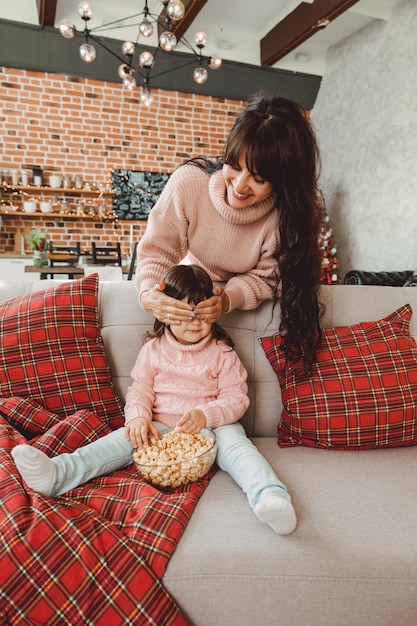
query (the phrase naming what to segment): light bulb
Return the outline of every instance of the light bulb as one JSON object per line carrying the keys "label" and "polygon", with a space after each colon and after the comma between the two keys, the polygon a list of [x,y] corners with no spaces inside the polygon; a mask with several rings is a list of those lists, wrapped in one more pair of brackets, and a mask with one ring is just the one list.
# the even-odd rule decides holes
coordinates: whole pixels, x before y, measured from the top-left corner
{"label": "light bulb", "polygon": [[133,56],[135,52],[135,44],[130,41],[125,41],[122,45],[122,51],[123,55],[128,56]]}
{"label": "light bulb", "polygon": [[172,21],[178,21],[183,18],[185,11],[184,3],[180,0],[169,0],[167,7],[167,13],[169,17]]}
{"label": "light bulb", "polygon": [[140,33],[145,37],[149,37],[153,35],[154,29],[152,23],[145,19],[139,26]]}
{"label": "light bulb", "polygon": [[124,80],[123,78],[123,87],[131,91],[132,90],[136,87],[137,83],[135,77],[129,74]]}
{"label": "light bulb", "polygon": [[80,46],[79,50],[79,54],[81,58],[84,62],[88,63],[93,62],[96,57],[96,51],[94,47],[90,44],[85,43]]}
{"label": "light bulb", "polygon": [[120,65],[118,69],[118,73],[119,77],[123,80],[129,76],[131,71],[131,69],[124,63]]}
{"label": "light bulb", "polygon": [[159,40],[159,44],[162,49],[168,52],[171,52],[175,47],[177,43],[177,39],[175,35],[169,31],[165,31],[160,35]]}
{"label": "light bulb", "polygon": [[145,51],[140,54],[139,59],[139,64],[142,68],[151,67],[153,67],[152,66],[154,62],[154,58],[151,52],[147,51]]}
{"label": "light bulb", "polygon": [[78,12],[81,18],[86,21],[90,19],[93,15],[93,13],[92,9],[90,5],[87,1],[82,1],[78,6]]}
{"label": "light bulb", "polygon": [[193,75],[194,81],[198,84],[203,84],[207,81],[208,75],[208,74],[207,70],[203,67],[200,66],[194,70]]}
{"label": "light bulb", "polygon": [[209,59],[208,61],[208,65],[212,70],[216,70],[220,68],[222,64],[222,59],[219,55],[215,54],[212,54]]}
{"label": "light bulb", "polygon": [[198,48],[202,48],[206,46],[207,42],[207,37],[205,33],[201,31],[195,34],[194,39],[195,44]]}
{"label": "light bulb", "polygon": [[146,90],[147,91],[142,92],[141,96],[140,97],[140,102],[144,105],[148,107],[152,104],[153,100],[153,96],[152,96],[151,92]]}
{"label": "light bulb", "polygon": [[74,25],[70,20],[66,19],[65,19],[60,22],[58,27],[60,32],[63,37],[69,39],[74,38],[76,30]]}

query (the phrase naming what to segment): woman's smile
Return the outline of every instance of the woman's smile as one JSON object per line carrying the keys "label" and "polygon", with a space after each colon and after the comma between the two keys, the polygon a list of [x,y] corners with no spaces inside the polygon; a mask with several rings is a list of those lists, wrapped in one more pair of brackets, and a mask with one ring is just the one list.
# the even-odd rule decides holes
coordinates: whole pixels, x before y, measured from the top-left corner
{"label": "woman's smile", "polygon": [[239,156],[239,166],[233,166],[227,163],[223,165],[223,174],[226,184],[226,200],[231,207],[237,209],[242,208],[256,204],[268,198],[273,193],[272,184],[262,179],[256,174],[248,170],[246,163],[246,155],[244,150],[242,149]]}

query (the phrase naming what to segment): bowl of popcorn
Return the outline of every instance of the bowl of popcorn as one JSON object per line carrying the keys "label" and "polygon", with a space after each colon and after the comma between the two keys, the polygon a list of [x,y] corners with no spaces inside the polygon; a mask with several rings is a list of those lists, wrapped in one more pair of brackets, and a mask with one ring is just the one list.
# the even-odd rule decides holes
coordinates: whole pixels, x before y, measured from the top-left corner
{"label": "bowl of popcorn", "polygon": [[168,429],[162,432],[159,441],[153,435],[149,435],[149,443],[140,449],[135,449],[132,454],[133,461],[139,473],[149,482],[158,487],[178,487],[197,481],[207,474],[215,461],[216,453],[216,440],[215,433],[209,429],[204,428],[198,434],[191,434],[179,432],[174,429]]}

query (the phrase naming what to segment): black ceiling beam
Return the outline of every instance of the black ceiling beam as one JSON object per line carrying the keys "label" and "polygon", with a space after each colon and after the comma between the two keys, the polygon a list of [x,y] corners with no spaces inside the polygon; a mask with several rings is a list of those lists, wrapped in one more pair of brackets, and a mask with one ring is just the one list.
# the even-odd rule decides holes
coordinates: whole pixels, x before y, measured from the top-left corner
{"label": "black ceiling beam", "polygon": [[336,18],[357,3],[360,0],[317,0],[312,4],[302,3],[292,12],[275,26],[260,42],[261,50],[261,64],[266,67],[271,66],[316,33],[327,24]]}
{"label": "black ceiling beam", "polygon": [[[119,61],[99,48],[94,63],[84,63],[79,57],[78,46],[83,40],[82,35],[76,35],[79,41],[64,39],[56,28],[36,26],[0,19],[0,67],[18,68],[23,70],[54,73],[77,77],[91,78],[97,80],[115,82],[122,88],[117,72]],[[224,60],[221,69],[211,72],[205,84],[196,86],[188,65],[177,70],[152,79],[151,88],[169,90],[239,100],[245,100],[254,92],[262,89],[295,100],[309,110],[313,107],[321,82],[321,77],[273,68],[254,66]],[[195,57],[190,54],[174,52],[164,54],[168,60],[171,56],[172,64],[179,66]],[[118,53],[121,41],[101,38],[108,47]],[[132,92],[131,98],[138,98],[139,91]],[[10,84],[2,82],[2,87],[11,88]],[[148,49],[140,45],[140,51]],[[22,42],[20,46],[15,45],[16,41]]]}

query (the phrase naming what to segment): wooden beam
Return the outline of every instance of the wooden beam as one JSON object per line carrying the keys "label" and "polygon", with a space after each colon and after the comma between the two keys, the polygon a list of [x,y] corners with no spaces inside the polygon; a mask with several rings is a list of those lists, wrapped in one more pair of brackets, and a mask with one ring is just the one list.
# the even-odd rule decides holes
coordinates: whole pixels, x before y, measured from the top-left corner
{"label": "wooden beam", "polygon": [[322,28],[321,23],[329,23],[358,2],[360,0],[315,0],[314,4],[310,4],[302,3],[292,12],[272,29],[260,42],[261,50],[261,62],[262,66],[271,66],[283,57],[317,32]]}
{"label": "wooden beam", "polygon": [[[185,7],[185,13],[183,18],[178,22],[174,23],[172,31],[175,35],[178,41],[183,37],[185,33],[191,25],[201,10],[204,6],[208,0],[182,0]],[[164,8],[161,13],[161,17],[166,17],[166,8]],[[158,35],[160,35],[163,30],[160,26],[158,29]]]}
{"label": "wooden beam", "polygon": [[57,0],[37,0],[37,5],[39,21],[39,25],[43,27],[45,26],[49,26],[53,27],[55,22],[56,10],[57,4]]}

